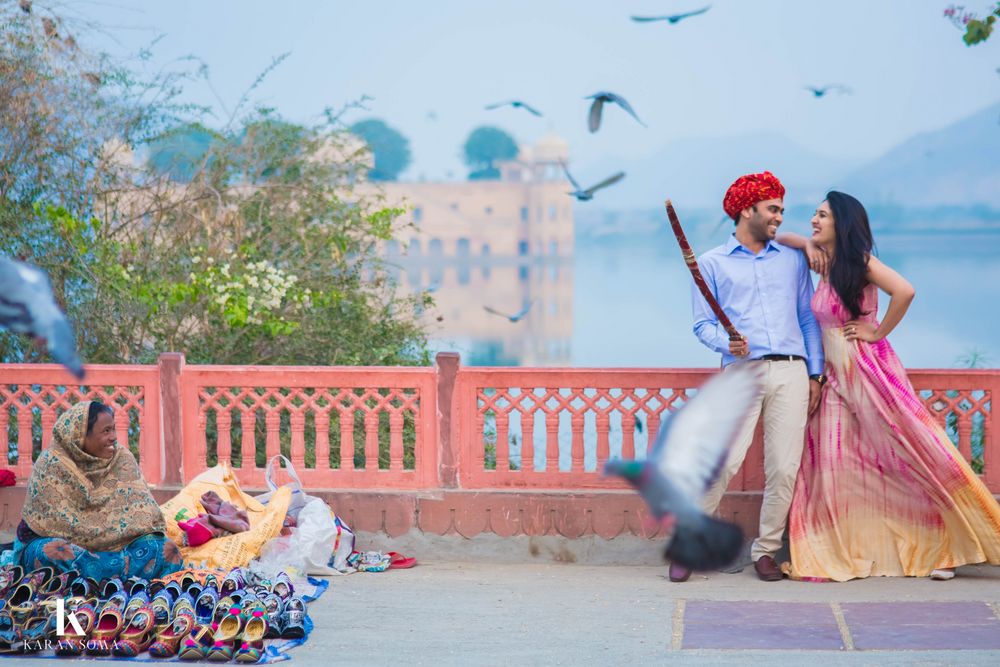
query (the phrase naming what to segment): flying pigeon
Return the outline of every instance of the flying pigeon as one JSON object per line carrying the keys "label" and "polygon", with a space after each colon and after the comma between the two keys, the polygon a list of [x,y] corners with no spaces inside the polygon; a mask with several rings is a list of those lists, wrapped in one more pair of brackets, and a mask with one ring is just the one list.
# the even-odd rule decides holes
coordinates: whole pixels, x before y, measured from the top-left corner
{"label": "flying pigeon", "polygon": [[641,125],[646,126],[638,117],[628,102],[622,97],[614,93],[605,91],[600,91],[583,99],[594,99],[589,111],[588,126],[591,133],[595,132],[599,129],[601,121],[602,109],[605,102],[610,102],[618,105],[628,113]]}
{"label": "flying pigeon", "polygon": [[38,339],[45,339],[50,356],[79,378],[83,378],[84,370],[76,351],[74,334],[70,324],[55,302],[49,280],[42,271],[28,264],[0,257],[0,328],[6,328],[18,334],[27,334]]}
{"label": "flying pigeon", "polygon": [[496,310],[488,306],[483,306],[484,310],[492,314],[498,315],[507,319],[512,323],[516,323],[525,317],[533,305],[534,301],[532,300],[517,313],[513,315],[510,315]]}
{"label": "flying pigeon", "polygon": [[752,407],[762,395],[760,366],[738,363],[712,378],[680,409],[665,421],[649,456],[645,461],[613,459],[605,463],[605,474],[619,475],[636,487],[655,517],[675,527],[664,556],[672,562],[693,570],[714,569],[728,565],[737,557],[744,540],[739,527],[706,515],[700,507],[701,499],[717,478],[736,436]]}
{"label": "flying pigeon", "polygon": [[846,87],[838,84],[833,84],[822,87],[804,86],[804,89],[812,92],[815,98],[820,98],[827,94],[828,92],[837,91],[843,94],[849,94],[853,91]]}
{"label": "flying pigeon", "polygon": [[575,190],[567,194],[575,197],[580,201],[588,201],[592,199],[595,192],[600,189],[613,184],[624,178],[625,172],[619,172],[609,177],[597,184],[586,189],[582,189],[576,180],[571,175],[565,163],[560,161],[562,167],[567,178]]}
{"label": "flying pigeon", "polygon": [[696,10],[689,12],[671,15],[657,16],[631,16],[630,18],[635,22],[645,23],[659,21],[667,21],[671,24],[675,24],[684,19],[707,12],[712,5]]}
{"label": "flying pigeon", "polygon": [[507,100],[509,101],[500,102],[488,105],[484,108],[487,110],[491,110],[506,106],[511,106],[515,108],[522,108],[527,111],[536,116],[541,117],[543,114],[539,111],[528,104],[520,100]]}

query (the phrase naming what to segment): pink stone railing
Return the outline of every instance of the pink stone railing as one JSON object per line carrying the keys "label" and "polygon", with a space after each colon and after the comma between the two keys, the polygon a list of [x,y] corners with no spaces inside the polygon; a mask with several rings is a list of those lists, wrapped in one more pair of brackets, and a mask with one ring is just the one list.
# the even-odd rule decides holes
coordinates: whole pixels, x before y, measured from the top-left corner
{"label": "pink stone railing", "polygon": [[687,398],[687,392],[703,383],[714,371],[699,369],[674,369],[670,370],[463,368],[456,381],[455,401],[460,410],[470,410],[470,419],[464,415],[457,425],[456,442],[460,443],[464,464],[459,476],[461,488],[536,487],[625,488],[620,481],[599,474],[605,462],[611,458],[644,458],[667,412],[679,408]]}
{"label": "pink stone railing", "polygon": [[[8,461],[0,460],[0,465],[7,464],[19,480],[26,480],[31,471],[32,457],[24,455],[48,447],[52,437],[53,427],[59,414],[79,400],[99,400],[115,408],[115,425],[119,443],[129,443],[139,462],[142,473],[147,480],[161,480],[163,468],[160,428],[160,380],[157,366],[122,365],[92,366],[87,367],[87,384],[82,386],[59,366],[0,364],[0,442],[7,443]],[[14,461],[10,461],[14,448],[17,453]]]}
{"label": "pink stone railing", "polygon": [[[217,460],[230,459],[241,484],[257,487],[265,485],[265,469],[256,455],[259,439],[264,439],[264,463],[283,450],[292,462],[304,485],[313,488],[349,488],[380,487],[402,489],[425,488],[437,484],[435,368],[353,367],[349,368],[185,366],[181,374],[184,455],[183,459],[184,479],[189,479],[205,468],[209,453],[208,418],[214,417],[215,425],[213,441]],[[312,456],[307,464],[306,431],[310,434]],[[234,419],[240,427],[240,438],[234,438]],[[239,442],[239,457],[233,457],[233,448]],[[263,426],[264,438],[254,437]],[[288,440],[282,448],[282,435]]]}
{"label": "pink stone railing", "polygon": [[[115,406],[119,441],[131,444],[147,480],[156,487],[181,485],[217,460],[230,460],[241,483],[250,488],[263,487],[265,462],[278,452],[289,455],[307,488],[385,490],[453,489],[592,490],[625,488],[599,474],[608,457],[643,457],[667,411],[675,409],[715,371],[704,369],[560,369],[460,367],[457,354],[441,353],[434,367],[247,367],[186,365],[181,354],[164,354],[151,366],[88,366],[87,385],[81,386],[59,367],[50,365],[0,365],[0,435],[16,443],[16,455],[8,454],[8,462],[22,484],[31,472],[31,453],[47,446],[57,414],[75,401],[95,396]],[[1000,418],[991,409],[992,398],[1000,389],[1000,370],[912,370],[909,376],[934,418],[948,429],[964,458],[982,465],[982,477],[993,493],[1000,493]],[[729,490],[760,491],[764,486],[759,436]]]}

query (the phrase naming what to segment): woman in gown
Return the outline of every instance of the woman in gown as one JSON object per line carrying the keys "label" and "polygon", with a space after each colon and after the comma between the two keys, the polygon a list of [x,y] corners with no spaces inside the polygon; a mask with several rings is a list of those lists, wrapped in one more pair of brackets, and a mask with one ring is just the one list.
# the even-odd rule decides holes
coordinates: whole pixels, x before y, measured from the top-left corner
{"label": "woman in gown", "polygon": [[[782,233],[778,241],[806,250],[821,276],[811,307],[822,329],[827,378],[819,408],[811,416],[789,516],[792,578],[841,581],[872,576],[906,576],[952,578],[956,566],[978,563],[1000,564],[1000,507],[916,394],[886,336],[901,320],[914,296],[913,287],[900,275],[871,255],[873,244],[866,211],[857,199],[839,192],[830,192],[812,219],[812,239]],[[891,296],[883,321],[877,321],[879,288]]]}

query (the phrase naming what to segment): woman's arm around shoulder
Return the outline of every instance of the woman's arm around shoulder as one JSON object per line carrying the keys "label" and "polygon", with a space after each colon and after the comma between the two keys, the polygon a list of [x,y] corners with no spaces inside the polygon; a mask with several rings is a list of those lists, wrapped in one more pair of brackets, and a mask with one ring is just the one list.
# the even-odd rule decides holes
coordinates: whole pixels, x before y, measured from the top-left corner
{"label": "woman's arm around shoulder", "polygon": [[825,275],[828,267],[828,257],[825,251],[815,244],[811,239],[793,232],[783,232],[776,235],[775,241],[780,244],[803,251],[806,257],[808,265],[812,270],[821,275]]}

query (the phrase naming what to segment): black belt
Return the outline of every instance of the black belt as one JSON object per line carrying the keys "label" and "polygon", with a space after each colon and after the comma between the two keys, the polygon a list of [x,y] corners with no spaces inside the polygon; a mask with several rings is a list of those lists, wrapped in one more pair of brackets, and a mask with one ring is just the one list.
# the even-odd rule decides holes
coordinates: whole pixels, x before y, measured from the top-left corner
{"label": "black belt", "polygon": [[804,357],[797,355],[771,354],[768,354],[754,359],[755,360],[778,361],[805,361]]}

